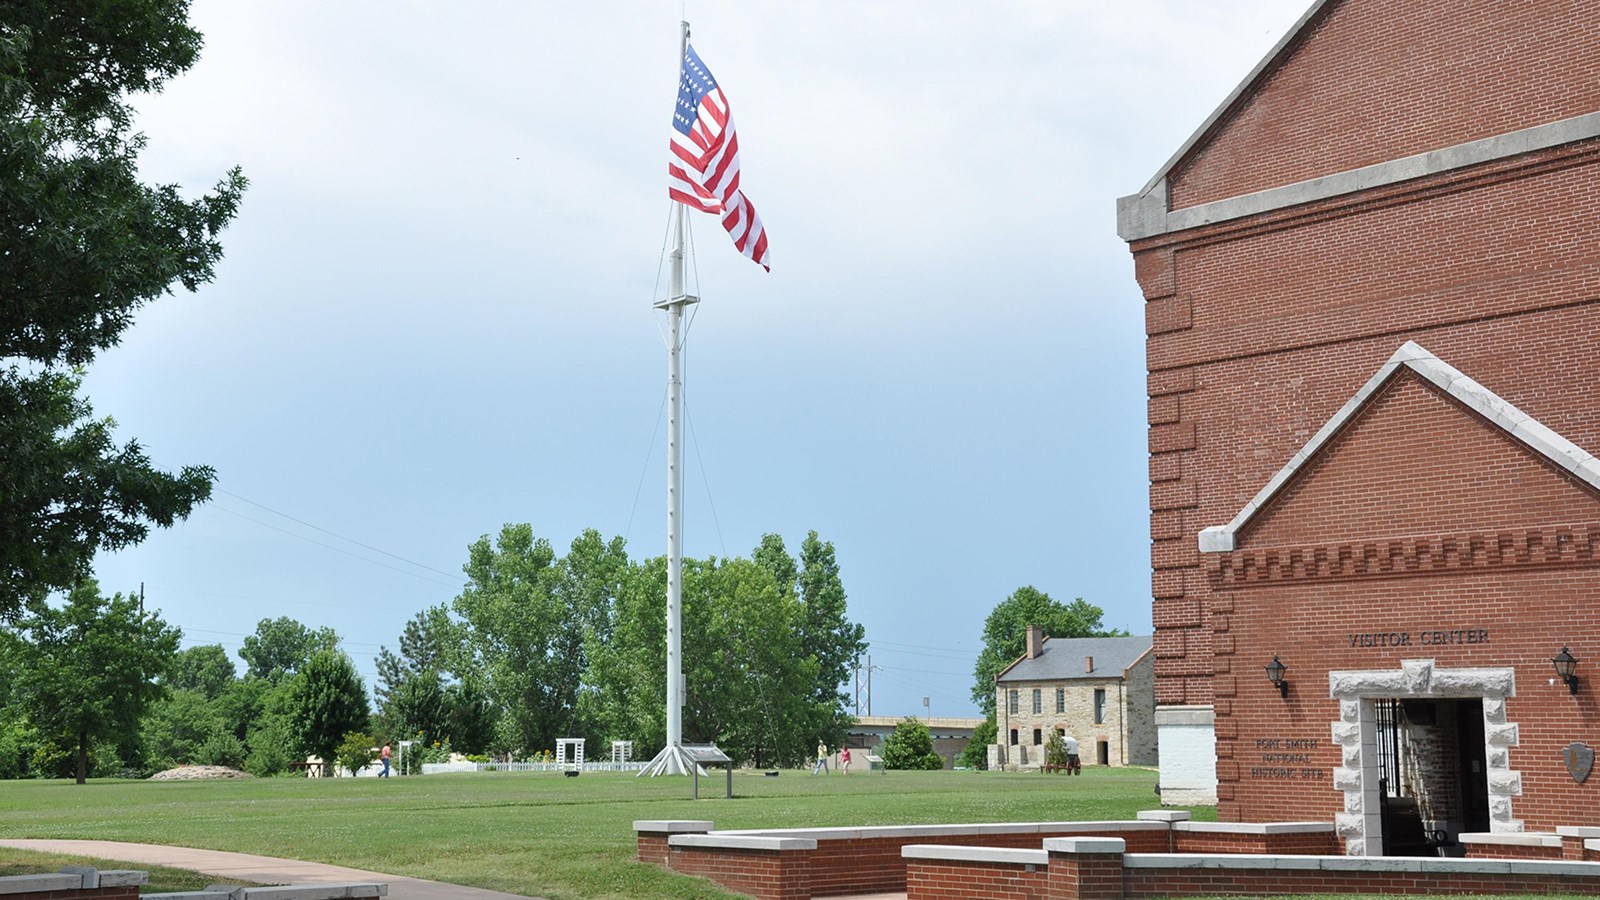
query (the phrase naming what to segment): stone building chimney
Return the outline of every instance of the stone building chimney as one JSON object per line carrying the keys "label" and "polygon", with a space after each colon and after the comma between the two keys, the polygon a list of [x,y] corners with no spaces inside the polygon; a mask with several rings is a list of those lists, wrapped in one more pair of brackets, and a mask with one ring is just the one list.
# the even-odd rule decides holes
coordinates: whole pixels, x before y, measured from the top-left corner
{"label": "stone building chimney", "polygon": [[1085,656],[1085,674],[1091,674],[1094,672],[1094,658],[1091,656]]}
{"label": "stone building chimney", "polygon": [[1044,637],[1042,625],[1030,624],[1027,628],[1026,658],[1031,659],[1037,658],[1041,654]]}

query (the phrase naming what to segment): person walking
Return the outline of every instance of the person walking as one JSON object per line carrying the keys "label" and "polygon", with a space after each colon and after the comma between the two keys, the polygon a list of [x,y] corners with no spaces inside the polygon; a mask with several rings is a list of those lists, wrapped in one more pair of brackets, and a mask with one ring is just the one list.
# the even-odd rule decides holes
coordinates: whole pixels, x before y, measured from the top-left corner
{"label": "person walking", "polygon": [[1067,735],[1062,738],[1067,758],[1067,771],[1069,775],[1081,775],[1081,760],[1079,754],[1079,745],[1074,737]]}
{"label": "person walking", "polygon": [[816,764],[812,772],[813,776],[829,772],[828,759],[828,751],[825,742],[819,741],[817,749],[817,757]]}
{"label": "person walking", "polygon": [[843,774],[848,775],[851,763],[851,753],[848,746],[841,747],[840,756],[841,767]]}
{"label": "person walking", "polygon": [[389,777],[392,752],[390,742],[386,741],[380,752],[382,767],[379,777]]}

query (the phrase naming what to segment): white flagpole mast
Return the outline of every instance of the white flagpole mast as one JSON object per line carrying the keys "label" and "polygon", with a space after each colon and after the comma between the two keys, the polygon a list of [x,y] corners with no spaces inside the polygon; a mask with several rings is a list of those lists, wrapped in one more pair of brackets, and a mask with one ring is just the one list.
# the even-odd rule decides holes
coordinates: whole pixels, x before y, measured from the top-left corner
{"label": "white flagpole mast", "polygon": [[[667,508],[668,577],[667,594],[666,745],[641,774],[658,775],[688,775],[692,763],[682,748],[682,716],[685,694],[681,655],[682,554],[681,379],[682,321],[684,308],[700,299],[686,293],[685,279],[686,231],[686,205],[677,203],[674,219],[674,244],[670,256],[669,298],[653,305],[667,312],[669,327],[668,367]],[[681,22],[680,67],[687,51],[689,23]]]}

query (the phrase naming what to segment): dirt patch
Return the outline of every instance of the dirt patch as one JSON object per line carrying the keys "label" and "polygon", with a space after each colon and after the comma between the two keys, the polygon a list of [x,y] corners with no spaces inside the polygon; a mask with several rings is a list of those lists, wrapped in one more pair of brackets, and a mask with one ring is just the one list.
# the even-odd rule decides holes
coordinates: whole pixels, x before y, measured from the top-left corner
{"label": "dirt patch", "polygon": [[152,775],[149,780],[187,780],[251,778],[249,774],[236,769],[222,766],[181,766]]}

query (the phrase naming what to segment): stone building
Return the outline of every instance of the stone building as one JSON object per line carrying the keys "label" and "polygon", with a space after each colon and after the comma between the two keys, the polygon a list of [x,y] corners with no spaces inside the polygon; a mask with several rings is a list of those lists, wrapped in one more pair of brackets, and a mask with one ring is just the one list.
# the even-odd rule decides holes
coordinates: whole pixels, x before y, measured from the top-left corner
{"label": "stone building", "polygon": [[1045,746],[1052,731],[1076,738],[1084,766],[1156,765],[1154,717],[1154,660],[1151,637],[1048,638],[1039,625],[1029,626],[1026,653],[996,676],[996,708],[997,744],[990,747],[990,768],[1009,770],[1038,768],[1044,760]]}
{"label": "stone building", "polygon": [[[1214,761],[1214,772],[1162,770],[1164,801],[1216,798],[1221,821],[1333,820],[1349,854],[1428,852],[1482,835],[1600,826],[1600,775],[1590,775],[1600,722],[1600,461],[1600,196],[1600,18],[1590,0],[1438,0],[1319,0],[1144,188],[1118,202],[1118,232],[1129,244],[1146,304],[1151,525],[1158,728],[1164,761],[1179,744]],[[1563,681],[1552,660],[1575,659],[1577,681]]]}

